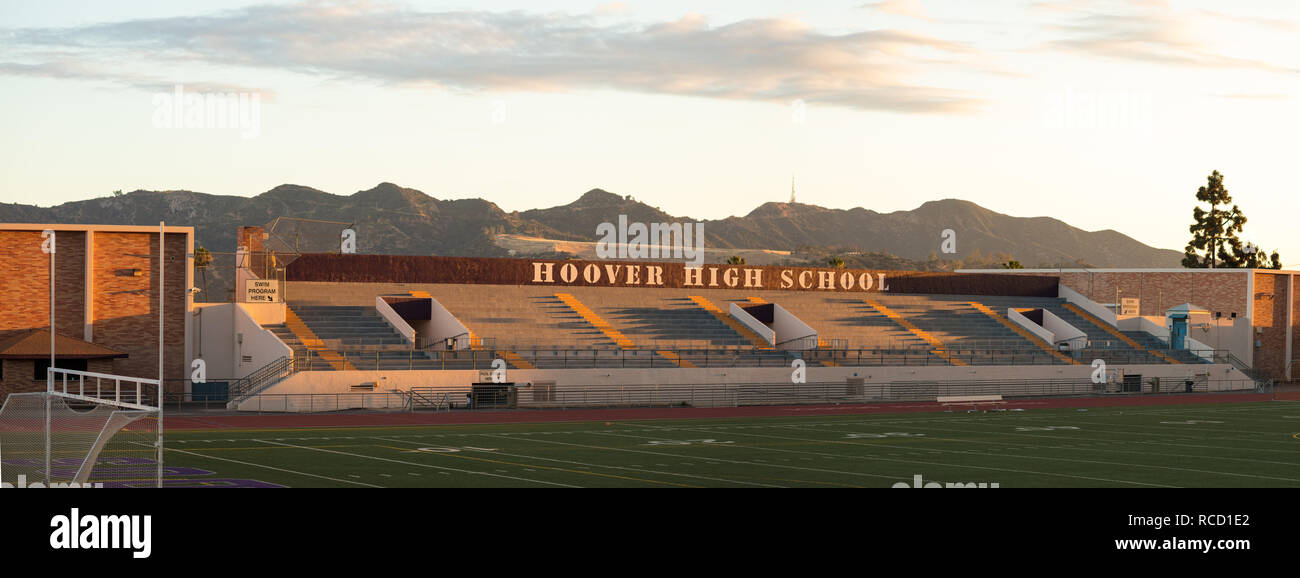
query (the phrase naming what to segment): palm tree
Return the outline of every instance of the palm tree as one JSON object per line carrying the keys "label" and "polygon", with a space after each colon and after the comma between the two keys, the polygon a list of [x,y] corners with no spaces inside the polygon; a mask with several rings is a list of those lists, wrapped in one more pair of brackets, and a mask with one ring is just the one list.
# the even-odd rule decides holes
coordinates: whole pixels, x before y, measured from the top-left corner
{"label": "palm tree", "polygon": [[832,257],[828,259],[827,263],[829,267],[840,269],[845,268],[845,262],[841,258],[837,257]]}
{"label": "palm tree", "polygon": [[739,256],[732,256],[727,260],[727,264],[732,265],[745,265],[746,261],[743,257]]}
{"label": "palm tree", "polygon": [[205,301],[207,296],[207,287],[206,270],[211,264],[213,259],[209,251],[205,248],[201,246],[194,252],[194,265],[201,275],[203,287],[203,294]]}

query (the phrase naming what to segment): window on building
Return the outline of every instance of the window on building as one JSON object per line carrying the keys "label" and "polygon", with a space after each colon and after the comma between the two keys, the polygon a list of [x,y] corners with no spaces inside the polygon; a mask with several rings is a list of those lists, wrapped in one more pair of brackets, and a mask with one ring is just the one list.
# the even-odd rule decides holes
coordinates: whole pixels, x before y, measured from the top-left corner
{"label": "window on building", "polygon": [[[56,368],[80,371],[87,371],[87,360],[83,359],[59,359],[56,364]],[[34,361],[34,380],[40,382],[46,381],[47,373],[50,363],[48,359],[40,359]]]}

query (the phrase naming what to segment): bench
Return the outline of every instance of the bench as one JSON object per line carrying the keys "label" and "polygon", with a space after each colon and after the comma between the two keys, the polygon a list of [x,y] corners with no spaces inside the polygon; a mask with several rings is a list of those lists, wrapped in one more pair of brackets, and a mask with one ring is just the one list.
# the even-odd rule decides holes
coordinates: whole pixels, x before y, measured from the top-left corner
{"label": "bench", "polygon": [[963,406],[967,405],[971,406],[971,411],[976,411],[980,405],[992,405],[994,410],[999,410],[1005,402],[1001,395],[973,395],[969,396],[940,396],[936,398],[936,401],[944,406],[948,412],[952,412],[952,406],[957,405]]}

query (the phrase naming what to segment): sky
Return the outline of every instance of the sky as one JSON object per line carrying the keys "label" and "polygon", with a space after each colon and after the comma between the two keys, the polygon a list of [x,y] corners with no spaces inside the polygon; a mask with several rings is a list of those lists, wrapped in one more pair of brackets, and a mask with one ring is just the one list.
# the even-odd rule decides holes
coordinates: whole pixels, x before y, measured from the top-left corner
{"label": "sky", "polygon": [[[1300,242],[1291,225],[1300,210],[1300,181],[1294,175],[1300,131],[1300,3],[1292,1],[886,0],[827,1],[473,2],[341,0],[245,1],[46,0],[0,3],[0,201],[47,206],[141,188],[252,196],[288,182],[346,195],[389,181],[444,199],[484,197],[509,211],[566,204],[593,187],[631,196],[675,215],[712,219],[745,214],[763,202],[789,200],[792,176],[800,202],[845,209],[910,210],[930,200],[961,198],[1012,216],[1052,216],[1087,230],[1115,229],[1152,246],[1180,250],[1186,245],[1196,191],[1216,169],[1248,220],[1244,236],[1266,250],[1278,249],[1287,267],[1300,266]],[[219,101],[232,106],[226,127],[200,103]]]}

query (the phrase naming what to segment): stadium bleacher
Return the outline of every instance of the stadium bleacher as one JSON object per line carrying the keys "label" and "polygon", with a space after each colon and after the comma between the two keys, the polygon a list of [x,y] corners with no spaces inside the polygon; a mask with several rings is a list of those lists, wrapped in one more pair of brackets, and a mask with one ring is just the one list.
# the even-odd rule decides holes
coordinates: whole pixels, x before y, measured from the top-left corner
{"label": "stadium bleacher", "polygon": [[[560,368],[591,367],[685,367],[786,366],[794,356],[829,365],[1018,365],[1078,363],[1077,359],[1103,359],[1110,363],[1195,363],[1202,360],[1189,352],[1168,353],[1158,339],[1148,334],[1131,334],[1098,326],[1058,298],[940,295],[871,294],[869,298],[838,293],[650,288],[566,287],[562,293],[544,286],[416,284],[398,286],[366,285],[340,291],[337,284],[295,284],[289,307],[307,330],[294,331],[288,324],[268,327],[300,356],[312,359],[312,369],[378,368],[389,369],[482,369],[499,355],[513,367]],[[477,350],[418,349],[392,328],[374,309],[374,295],[426,291],[485,344]],[[819,350],[792,352],[757,347],[754,338],[708,310],[725,311],[731,303],[775,302],[819,331],[823,345]],[[1042,308],[1088,334],[1089,348],[1074,353],[1074,360],[1002,319],[1008,308]],[[824,348],[833,338],[837,348]]]}

